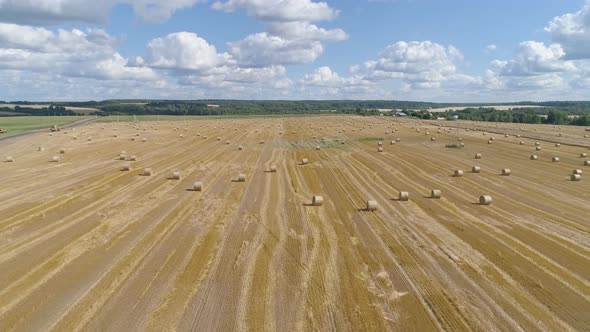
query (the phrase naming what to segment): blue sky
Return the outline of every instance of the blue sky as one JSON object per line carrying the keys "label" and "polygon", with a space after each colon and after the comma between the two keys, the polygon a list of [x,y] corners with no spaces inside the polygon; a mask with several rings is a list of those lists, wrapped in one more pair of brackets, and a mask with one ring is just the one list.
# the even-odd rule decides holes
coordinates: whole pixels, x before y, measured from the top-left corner
{"label": "blue sky", "polygon": [[385,99],[468,102],[491,102],[529,100],[590,100],[590,2],[582,0],[459,1],[411,0],[348,0],[323,2],[310,0],[94,0],[0,0],[0,100],[80,100],[118,98],[166,98],[189,99],[213,98],[268,99]]}

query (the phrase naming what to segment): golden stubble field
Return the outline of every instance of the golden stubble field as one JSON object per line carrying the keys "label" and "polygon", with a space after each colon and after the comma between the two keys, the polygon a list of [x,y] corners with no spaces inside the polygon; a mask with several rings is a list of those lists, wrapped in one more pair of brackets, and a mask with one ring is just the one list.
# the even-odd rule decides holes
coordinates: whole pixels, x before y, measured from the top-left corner
{"label": "golden stubble field", "polygon": [[[0,141],[0,157],[12,156],[13,162],[0,162],[0,331],[141,331],[262,331],[384,331],[477,330],[576,331],[590,330],[590,169],[584,165],[590,144],[585,128],[461,122],[420,122],[403,119],[335,116],[262,119],[196,120],[189,121],[93,124],[71,129]],[[311,206],[312,195],[323,195],[323,206]],[[491,195],[492,205],[478,205],[480,195]],[[378,211],[365,211],[367,200],[376,200]],[[582,169],[581,181],[570,180],[573,169]],[[400,190],[409,192],[409,201],[397,200]],[[465,148],[445,148],[461,138]],[[430,198],[432,189],[441,190],[442,198]],[[195,180],[203,183],[201,192],[192,190]],[[383,152],[378,152],[378,138],[383,138]],[[464,170],[463,177],[453,177],[454,170]],[[500,175],[503,168],[511,169],[511,176]],[[144,176],[144,168],[152,168],[152,176]],[[244,182],[237,182],[239,173],[247,175]],[[470,171],[477,164],[481,173]],[[461,128],[439,128],[439,124]]]}

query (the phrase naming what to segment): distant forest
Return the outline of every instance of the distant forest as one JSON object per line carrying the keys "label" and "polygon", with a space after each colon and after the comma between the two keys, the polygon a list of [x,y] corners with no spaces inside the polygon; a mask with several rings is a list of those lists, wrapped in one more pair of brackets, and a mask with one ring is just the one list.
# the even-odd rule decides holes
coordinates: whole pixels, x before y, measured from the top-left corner
{"label": "distant forest", "polygon": [[[99,116],[118,115],[261,115],[338,113],[343,114],[374,115],[382,114],[377,109],[395,109],[410,116],[426,119],[441,117],[451,120],[457,117],[462,120],[502,122],[566,124],[590,126],[590,101],[559,101],[537,102],[526,101],[513,103],[476,103],[435,103],[427,102],[375,100],[371,101],[341,100],[315,101],[311,100],[292,101],[222,100],[106,100],[102,101],[72,102],[37,102],[11,101],[5,103],[18,104],[14,109],[0,107],[0,112],[13,112],[31,115],[77,115],[65,107],[87,107],[101,110],[90,114]],[[520,105],[543,106],[542,108],[521,108],[509,111],[501,111],[489,106],[496,105]],[[442,113],[431,113],[427,111],[432,108],[469,108],[459,111],[449,111]],[[26,106],[39,103],[52,105],[46,108],[32,108]]]}

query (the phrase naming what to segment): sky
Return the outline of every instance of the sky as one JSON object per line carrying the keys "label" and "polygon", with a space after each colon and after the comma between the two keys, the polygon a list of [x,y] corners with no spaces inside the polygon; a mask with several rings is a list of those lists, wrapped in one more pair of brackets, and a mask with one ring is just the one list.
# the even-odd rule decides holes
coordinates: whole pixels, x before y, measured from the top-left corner
{"label": "sky", "polygon": [[570,100],[590,100],[590,0],[340,0],[336,1],[288,0],[0,0],[0,100],[70,101],[114,99],[349,99],[408,100],[442,102],[492,102]]}

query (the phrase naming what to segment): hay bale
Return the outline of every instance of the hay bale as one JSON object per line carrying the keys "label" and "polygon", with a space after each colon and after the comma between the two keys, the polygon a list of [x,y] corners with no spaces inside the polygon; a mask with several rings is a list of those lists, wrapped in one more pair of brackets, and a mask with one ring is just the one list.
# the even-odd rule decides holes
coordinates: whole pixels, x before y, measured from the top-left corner
{"label": "hay bale", "polygon": [[556,147],[560,147],[560,143],[556,143],[555,146]]}
{"label": "hay bale", "polygon": [[536,148],[536,151],[541,151],[541,147],[540,146],[536,146],[535,150]]}
{"label": "hay bale", "polygon": [[119,160],[125,160],[126,159],[126,155],[124,154],[120,154],[119,156]]}
{"label": "hay bale", "polygon": [[482,154],[480,153],[476,153],[475,155],[475,159],[482,159]]}
{"label": "hay bale", "polygon": [[5,162],[14,162],[14,158],[11,156],[6,156],[5,158]]}
{"label": "hay bale", "polygon": [[323,204],[323,196],[318,195],[314,195],[312,198],[312,205],[315,206],[322,206]]}
{"label": "hay bale", "polygon": [[277,166],[273,164],[273,165],[270,166],[270,172],[277,172]]}
{"label": "hay bale", "polygon": [[394,145],[396,143],[393,139],[390,143],[390,145]]}
{"label": "hay bale", "polygon": [[501,174],[504,176],[510,176],[511,174],[511,170],[506,168],[503,168]]}
{"label": "hay bale", "polygon": [[582,153],[581,152],[580,157],[584,158],[587,157],[587,153]]}
{"label": "hay bale", "polygon": [[490,144],[494,143],[490,140],[486,143]]}
{"label": "hay bale", "polygon": [[264,140],[260,140],[259,144],[264,144]]}
{"label": "hay bale", "polygon": [[431,137],[431,141],[436,141],[436,137]]}
{"label": "hay bale", "polygon": [[317,145],[315,149],[317,150],[321,150],[321,148],[318,144],[318,147]]}
{"label": "hay bale", "polygon": [[152,176],[154,173],[152,169],[150,168],[144,168],[143,175],[146,176]]}
{"label": "hay bale", "polygon": [[552,162],[559,162],[560,160],[560,158],[558,157],[553,157],[552,160]]}
{"label": "hay bale", "polygon": [[581,179],[581,175],[579,174],[572,174],[571,177],[571,181],[580,181]]}
{"label": "hay bale", "polygon": [[46,151],[45,150],[45,148],[43,147],[39,147],[38,146],[37,151],[42,152]]}
{"label": "hay bale", "polygon": [[121,168],[122,171],[130,171],[132,170],[132,166],[129,164],[124,164]]}
{"label": "hay bale", "polygon": [[590,160],[586,160],[585,162],[584,160],[584,165],[586,166],[590,166]]}
{"label": "hay bale", "polygon": [[409,192],[404,191],[400,191],[398,196],[398,200],[401,201],[408,201],[409,199]]}
{"label": "hay bale", "polygon": [[145,138],[142,138],[142,142],[147,142],[147,138],[143,137]]}
{"label": "hay bale", "polygon": [[572,174],[577,174],[582,175],[582,170],[580,169],[574,169],[572,172]]}
{"label": "hay bale", "polygon": [[176,171],[172,173],[172,177],[171,178],[175,180],[179,180],[181,179],[181,175],[179,171]]}
{"label": "hay bale", "polygon": [[53,156],[51,161],[54,162],[58,162],[60,161],[60,157],[56,155],[57,156]]}
{"label": "hay bale", "polygon": [[442,197],[442,191],[437,189],[433,189],[432,191],[431,189],[431,196],[429,197],[433,198],[438,199]]}
{"label": "hay bale", "polygon": [[245,182],[246,180],[246,174],[239,174],[238,176],[238,180],[236,181],[241,182]]}
{"label": "hay bale", "polygon": [[308,160],[307,158],[303,158],[301,161],[301,165],[307,165],[309,161]]}
{"label": "hay bale", "polygon": [[379,147],[378,150],[378,152],[382,152],[385,150],[381,147]]}
{"label": "hay bale", "polygon": [[463,171],[459,169],[455,169],[454,172],[454,176],[457,177],[461,177],[465,174],[464,173]]}
{"label": "hay bale", "polygon": [[374,200],[368,200],[366,206],[367,206],[366,209],[368,211],[376,211],[378,208],[378,203]]}
{"label": "hay bale", "polygon": [[202,182],[194,182],[193,185],[193,191],[202,191]]}
{"label": "hay bale", "polygon": [[60,148],[59,153],[61,154],[65,154],[66,153],[66,149],[64,148]]}
{"label": "hay bale", "polygon": [[472,173],[480,173],[481,171],[481,167],[476,165],[477,166],[473,166],[472,169]]}
{"label": "hay bale", "polygon": [[538,159],[537,155],[533,154],[530,156],[530,160],[537,160]]}
{"label": "hay bale", "polygon": [[377,145],[380,146],[384,145],[383,144],[382,140],[381,142],[380,140]]}
{"label": "hay bale", "polygon": [[481,195],[479,199],[479,204],[482,205],[491,205],[492,203],[492,197],[489,195]]}
{"label": "hay bale", "polygon": [[137,161],[137,157],[135,155],[131,155],[129,158],[130,161]]}
{"label": "hay bale", "polygon": [[241,145],[239,145],[238,148],[238,150],[241,150],[239,151],[243,150],[243,146]]}
{"label": "hay bale", "polygon": [[526,143],[524,141],[519,141],[521,142],[518,144],[523,145]]}

